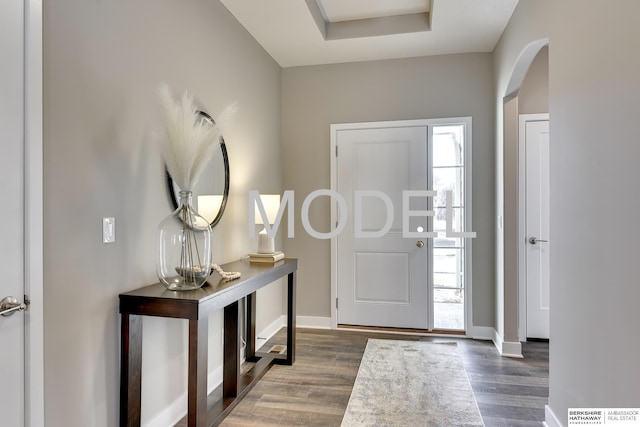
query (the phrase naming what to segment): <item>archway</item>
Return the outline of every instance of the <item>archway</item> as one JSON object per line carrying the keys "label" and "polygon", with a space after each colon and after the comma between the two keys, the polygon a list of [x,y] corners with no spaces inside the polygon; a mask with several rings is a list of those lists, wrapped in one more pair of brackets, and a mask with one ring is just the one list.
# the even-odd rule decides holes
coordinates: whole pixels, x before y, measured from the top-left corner
{"label": "archway", "polygon": [[532,42],[525,46],[515,61],[503,98],[503,120],[504,128],[503,157],[504,185],[504,233],[503,237],[504,259],[504,312],[504,343],[518,343],[509,353],[519,357],[521,353],[519,343],[524,339],[522,330],[523,318],[523,302],[525,298],[520,288],[521,277],[520,272],[519,253],[521,249],[520,241],[519,196],[519,148],[518,135],[519,117],[521,113],[548,112],[548,108],[544,111],[521,111],[521,90],[534,61],[542,49],[548,45],[548,39],[541,39]]}

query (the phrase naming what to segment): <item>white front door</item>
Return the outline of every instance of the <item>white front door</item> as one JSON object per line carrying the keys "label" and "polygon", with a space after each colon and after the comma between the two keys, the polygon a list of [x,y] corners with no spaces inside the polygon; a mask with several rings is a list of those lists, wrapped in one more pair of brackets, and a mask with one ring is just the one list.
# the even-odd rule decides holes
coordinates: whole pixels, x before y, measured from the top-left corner
{"label": "white front door", "polygon": [[[22,0],[1,0],[0,5],[0,57],[2,61],[0,68],[0,200],[4,200],[0,213],[0,269],[2,276],[0,283],[0,301],[9,296],[14,297],[21,303],[24,296],[24,250],[23,203],[24,170],[23,163],[24,133],[23,109],[24,105],[23,38],[24,8]],[[24,312],[18,312],[8,316],[0,316],[0,424],[4,427],[17,427],[25,425],[24,409]]]}
{"label": "white front door", "polygon": [[[428,299],[428,252],[430,246],[425,238],[422,246],[417,238],[403,238],[403,190],[428,190],[428,126],[387,127],[369,128],[364,124],[362,128],[332,129],[337,146],[336,181],[338,193],[345,199],[348,218],[346,228],[337,236],[337,324],[427,329],[429,324]],[[411,201],[410,210],[429,210],[427,198],[416,198]],[[412,218],[410,228],[413,232],[421,225],[426,232],[431,226],[426,218]],[[389,204],[393,212],[391,220]]]}
{"label": "white front door", "polygon": [[526,280],[526,326],[526,337],[549,339],[549,311],[550,303],[549,299],[550,287],[549,264],[550,258],[549,207],[549,120],[540,121],[526,121],[524,130],[525,140],[526,169],[525,176],[525,201],[526,205],[525,234]]}

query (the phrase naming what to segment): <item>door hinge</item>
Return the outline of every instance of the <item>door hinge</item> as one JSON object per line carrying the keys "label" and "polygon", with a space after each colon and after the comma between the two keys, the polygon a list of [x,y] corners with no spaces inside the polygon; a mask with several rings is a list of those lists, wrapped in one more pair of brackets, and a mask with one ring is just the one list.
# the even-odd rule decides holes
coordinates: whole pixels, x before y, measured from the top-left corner
{"label": "door hinge", "polygon": [[335,156],[338,157],[338,147],[336,144],[335,149]]}
{"label": "door hinge", "polygon": [[337,297],[335,301],[336,309],[338,309],[338,299]]}

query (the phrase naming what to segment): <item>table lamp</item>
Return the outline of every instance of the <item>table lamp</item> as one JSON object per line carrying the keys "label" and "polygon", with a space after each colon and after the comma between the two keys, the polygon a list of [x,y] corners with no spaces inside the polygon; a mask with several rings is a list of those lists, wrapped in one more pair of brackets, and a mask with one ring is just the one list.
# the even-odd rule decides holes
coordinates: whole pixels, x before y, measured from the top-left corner
{"label": "table lamp", "polygon": [[[259,195],[270,225],[273,225],[279,210],[280,204],[280,195],[276,194],[271,195]],[[275,243],[273,237],[269,237],[265,228],[258,234],[258,247],[257,252],[260,254],[271,254],[275,253]],[[262,217],[257,207],[257,200],[256,203],[255,225],[264,225]]]}

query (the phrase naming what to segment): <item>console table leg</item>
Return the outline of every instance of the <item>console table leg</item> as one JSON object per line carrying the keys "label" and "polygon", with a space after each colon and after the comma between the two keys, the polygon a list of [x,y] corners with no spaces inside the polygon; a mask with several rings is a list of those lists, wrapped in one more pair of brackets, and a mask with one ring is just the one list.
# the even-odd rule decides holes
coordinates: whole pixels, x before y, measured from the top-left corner
{"label": "console table leg", "polygon": [[287,357],[286,361],[288,365],[293,365],[294,361],[295,363],[296,333],[296,271],[294,271],[287,276],[288,281],[287,290],[288,299],[287,314]]}
{"label": "console table leg", "polygon": [[246,296],[246,311],[247,339],[245,351],[245,357],[247,361],[255,361],[255,350],[256,322],[256,294],[255,292]]}
{"label": "console table leg", "polygon": [[188,427],[203,427],[207,426],[207,377],[208,349],[208,317],[197,319],[189,319],[189,326],[188,375]]}
{"label": "console table leg", "polygon": [[140,426],[141,402],[141,376],[142,354],[142,319],[140,315],[125,314],[121,314],[121,369],[120,392],[120,427],[131,426]]}
{"label": "console table leg", "polygon": [[240,361],[240,340],[239,317],[238,301],[235,301],[224,308],[224,350],[223,373],[223,397],[237,397],[239,390],[239,384],[241,372]]}

